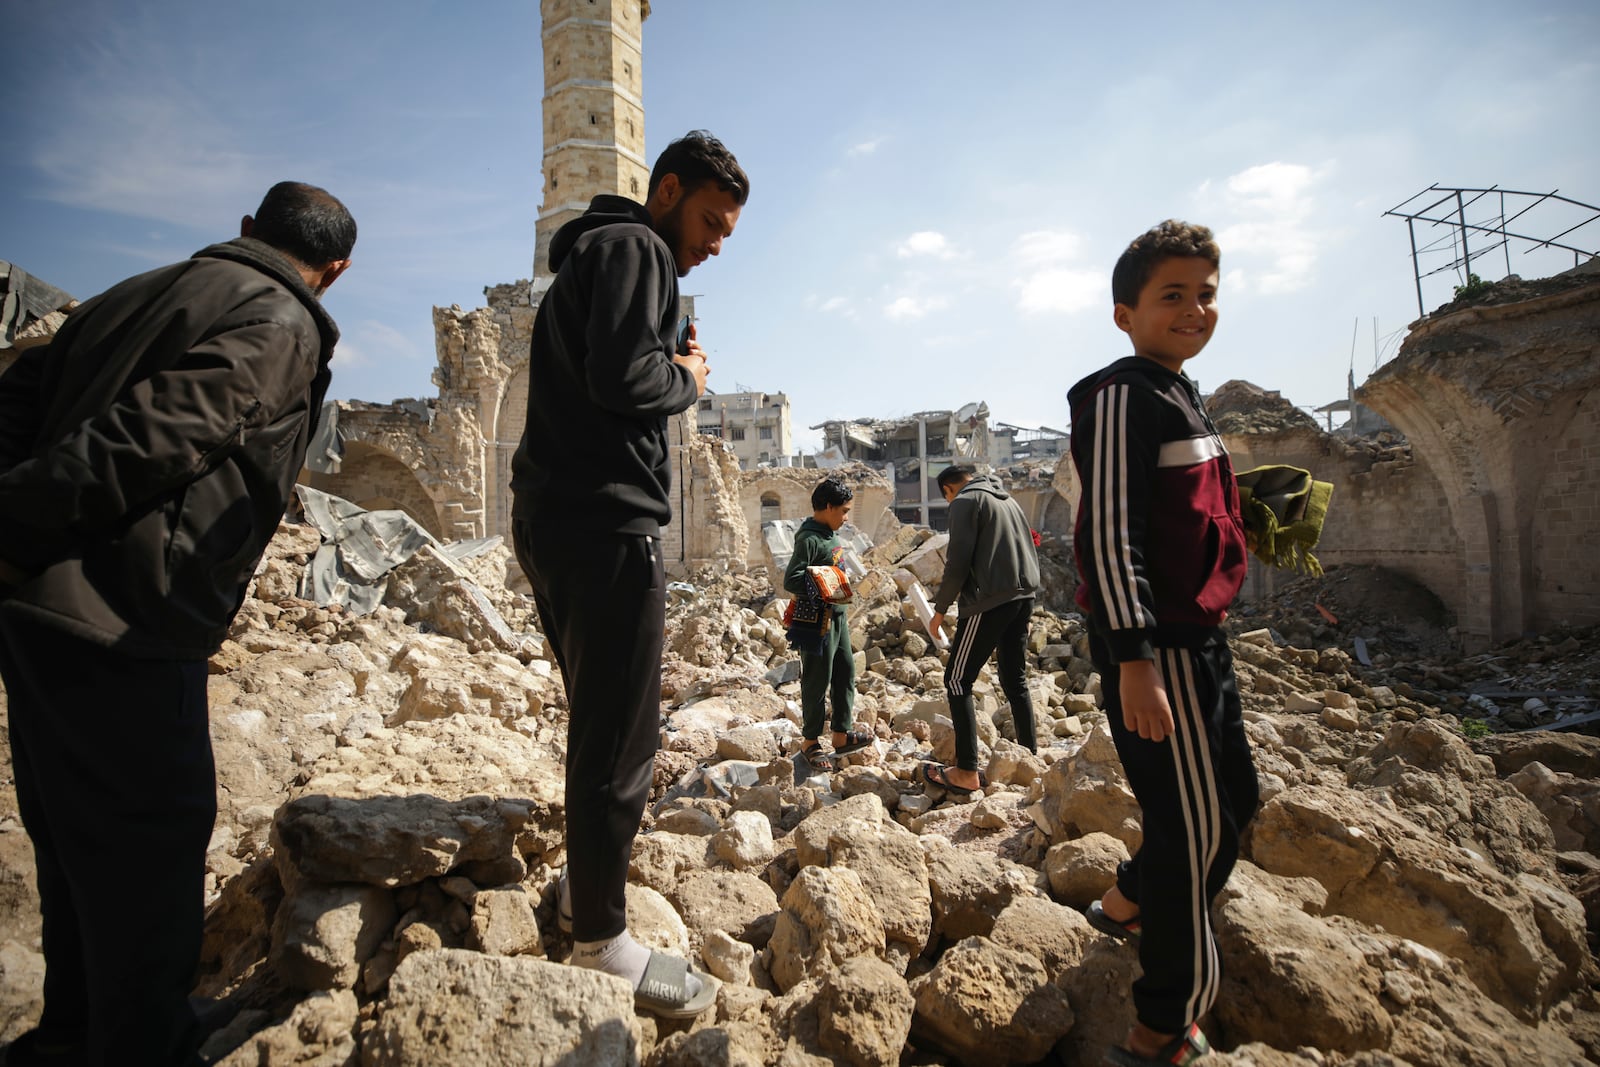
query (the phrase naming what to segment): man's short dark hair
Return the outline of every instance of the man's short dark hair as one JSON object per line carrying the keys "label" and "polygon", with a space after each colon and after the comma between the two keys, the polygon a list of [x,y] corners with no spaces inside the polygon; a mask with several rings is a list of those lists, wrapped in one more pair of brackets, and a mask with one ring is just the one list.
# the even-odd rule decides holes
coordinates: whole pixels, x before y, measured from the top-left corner
{"label": "man's short dark hair", "polygon": [[1118,259],[1112,274],[1112,292],[1114,303],[1133,307],[1137,305],[1140,294],[1160,263],[1171,258],[1193,257],[1206,259],[1216,268],[1220,268],[1220,251],[1209,228],[1169,218],[1135,239]]}
{"label": "man's short dark hair", "polygon": [[811,494],[811,501],[814,511],[820,511],[827,508],[844,504],[853,498],[853,490],[839,478],[829,477],[818,483]]}
{"label": "man's short dark hair", "polygon": [[962,484],[974,477],[977,472],[974,466],[967,464],[952,464],[944,469],[937,475],[936,482],[941,489],[950,486]]}
{"label": "man's short dark hair", "polygon": [[299,182],[281,182],[270,188],[253,217],[250,235],[285,253],[306,267],[319,267],[334,261],[348,259],[356,241],[357,227],[353,217],[340,201],[322,188]]}
{"label": "man's short dark hair", "polygon": [[715,182],[722,191],[731,193],[738,206],[745,206],[749,191],[749,180],[734,156],[715,136],[704,130],[695,130],[669,144],[657,159],[649,179],[647,195],[653,195],[663,177],[669,173],[676,174],[686,194],[708,182]]}

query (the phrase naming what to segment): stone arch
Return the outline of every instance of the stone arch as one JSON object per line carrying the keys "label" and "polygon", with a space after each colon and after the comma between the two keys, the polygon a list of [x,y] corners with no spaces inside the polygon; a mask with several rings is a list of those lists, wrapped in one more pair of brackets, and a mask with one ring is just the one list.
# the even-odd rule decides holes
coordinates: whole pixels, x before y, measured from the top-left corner
{"label": "stone arch", "polygon": [[443,539],[447,536],[436,505],[414,472],[391,454],[369,443],[355,441],[347,443],[339,474],[308,472],[307,482],[314,488],[346,499],[367,510],[402,510],[433,536]]}

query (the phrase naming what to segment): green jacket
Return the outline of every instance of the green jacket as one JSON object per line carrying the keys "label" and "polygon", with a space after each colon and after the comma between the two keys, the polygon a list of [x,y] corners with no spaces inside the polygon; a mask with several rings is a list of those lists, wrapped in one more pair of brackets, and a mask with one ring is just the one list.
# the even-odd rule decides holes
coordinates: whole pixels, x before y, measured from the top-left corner
{"label": "green jacket", "polygon": [[[804,597],[810,594],[805,575],[806,568],[812,566],[841,566],[845,549],[834,531],[814,518],[807,518],[794,534],[794,549],[784,574],[783,587],[793,596]],[[837,617],[842,617],[846,612],[846,605],[833,605]]]}

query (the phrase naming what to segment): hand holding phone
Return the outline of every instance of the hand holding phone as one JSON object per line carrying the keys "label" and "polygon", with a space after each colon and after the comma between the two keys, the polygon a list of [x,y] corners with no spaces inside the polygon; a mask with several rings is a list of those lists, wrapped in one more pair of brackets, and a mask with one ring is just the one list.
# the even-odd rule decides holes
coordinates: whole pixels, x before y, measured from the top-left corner
{"label": "hand holding phone", "polygon": [[675,352],[679,355],[688,355],[688,342],[694,338],[696,332],[693,323],[692,316],[686,315],[679,321],[676,338]]}

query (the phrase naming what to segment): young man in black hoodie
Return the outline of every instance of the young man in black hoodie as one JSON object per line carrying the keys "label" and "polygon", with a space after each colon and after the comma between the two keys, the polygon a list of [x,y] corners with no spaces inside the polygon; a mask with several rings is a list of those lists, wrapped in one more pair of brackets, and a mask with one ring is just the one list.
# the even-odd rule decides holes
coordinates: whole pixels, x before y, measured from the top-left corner
{"label": "young man in black hoodie", "polygon": [[941,471],[936,482],[950,506],[945,573],[934,599],[930,631],[936,635],[941,631],[946,610],[959,598],[961,609],[944,676],[956,741],[956,766],[923,765],[924,780],[959,795],[968,795],[987,784],[978,767],[975,711],[971,688],[990,655],[996,651],[1001,685],[1009,700],[1019,743],[1033,752],[1037,749],[1030,693],[1025,684],[1026,648],[1029,624],[1038,589],[1040,573],[1032,531],[1020,506],[992,475],[979,475],[973,466],[958,464]]}
{"label": "young man in black hoodie", "polygon": [[670,144],[654,165],[644,205],[620,196],[598,195],[584,215],[559,229],[549,247],[554,280],[539,306],[532,335],[528,408],[523,438],[513,460],[513,539],[562,675],[570,710],[566,775],[567,869],[559,905],[575,940],[573,963],[628,979],[642,1008],[667,1017],[693,1017],[714,1002],[715,986],[680,959],[641,947],[627,932],[625,890],[631,848],[649,791],[658,740],[665,590],[660,528],[670,520],[667,418],[691,407],[704,390],[708,367],[696,339],[678,347],[679,278],[721,250],[748,196],[748,179],[731,153],[715,137],[698,130]]}
{"label": "young man in black hoodie", "polygon": [[337,329],[318,298],[348,266],[357,228],[345,206],[321,188],[287,181],[271,188],[237,239],[205,248],[189,259],[124,281],[78,307],[48,345],[30,350],[0,378],[0,667],[7,691],[12,760],[21,816],[34,845],[46,965],[43,1018],[5,1051],[7,1064],[196,1064],[197,1022],[187,999],[201,951],[205,858],[216,812],[216,786],[207,710],[207,658],[219,647],[292,492],[327,386]]}

